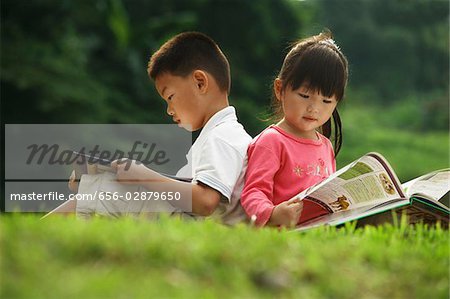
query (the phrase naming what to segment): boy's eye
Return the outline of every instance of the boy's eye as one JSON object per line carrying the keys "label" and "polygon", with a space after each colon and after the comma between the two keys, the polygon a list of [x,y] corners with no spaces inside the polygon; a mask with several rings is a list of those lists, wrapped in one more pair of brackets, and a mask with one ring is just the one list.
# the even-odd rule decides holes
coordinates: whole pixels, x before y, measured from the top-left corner
{"label": "boy's eye", "polygon": [[169,96],[168,99],[169,101],[172,100],[172,99],[174,95],[173,94]]}
{"label": "boy's eye", "polygon": [[309,95],[302,93],[298,93],[299,96],[305,99],[308,99],[309,97]]}
{"label": "boy's eye", "polygon": [[332,102],[331,100],[324,99],[323,102],[329,104],[333,103]]}

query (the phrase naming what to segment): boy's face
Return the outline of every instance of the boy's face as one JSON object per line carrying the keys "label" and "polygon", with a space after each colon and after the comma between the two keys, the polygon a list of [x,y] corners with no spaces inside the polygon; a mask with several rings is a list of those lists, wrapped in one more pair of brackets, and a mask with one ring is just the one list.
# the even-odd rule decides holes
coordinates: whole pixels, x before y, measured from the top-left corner
{"label": "boy's face", "polygon": [[189,131],[194,131],[202,128],[206,121],[204,117],[203,117],[205,109],[201,106],[202,101],[199,97],[199,89],[194,77],[191,74],[185,77],[175,76],[167,72],[158,76],[155,80],[155,86],[159,94],[167,102],[167,113],[179,126],[184,128]]}

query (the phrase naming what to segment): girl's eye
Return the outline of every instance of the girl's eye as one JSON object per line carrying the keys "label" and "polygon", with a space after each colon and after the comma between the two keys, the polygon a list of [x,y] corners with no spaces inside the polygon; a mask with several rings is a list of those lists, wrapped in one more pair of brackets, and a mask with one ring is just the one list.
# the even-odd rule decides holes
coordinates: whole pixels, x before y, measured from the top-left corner
{"label": "girl's eye", "polygon": [[324,99],[323,102],[327,104],[331,104],[333,102],[330,100]]}
{"label": "girl's eye", "polygon": [[310,97],[306,94],[300,93],[298,93],[300,97],[305,98],[303,99],[307,99]]}
{"label": "girl's eye", "polygon": [[169,101],[172,100],[173,96],[173,94],[169,96],[168,99]]}

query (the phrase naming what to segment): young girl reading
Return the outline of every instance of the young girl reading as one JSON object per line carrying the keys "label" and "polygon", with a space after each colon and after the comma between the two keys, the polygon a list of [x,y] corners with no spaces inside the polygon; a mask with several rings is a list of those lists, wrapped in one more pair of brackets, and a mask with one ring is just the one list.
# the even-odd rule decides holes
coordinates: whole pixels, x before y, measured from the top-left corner
{"label": "young girl reading", "polygon": [[[268,127],[253,140],[248,149],[248,165],[245,185],[241,198],[241,203],[248,216],[254,219],[257,226],[285,226],[290,227],[328,212],[310,200],[290,199],[300,192],[324,179],[336,170],[335,158],[342,144],[341,123],[336,107],[343,98],[348,76],[348,61],[332,38],[330,32],[324,32],[319,35],[304,39],[295,43],[285,58],[281,69],[273,84],[276,124]],[[329,138],[334,141],[334,150],[331,142]]]}

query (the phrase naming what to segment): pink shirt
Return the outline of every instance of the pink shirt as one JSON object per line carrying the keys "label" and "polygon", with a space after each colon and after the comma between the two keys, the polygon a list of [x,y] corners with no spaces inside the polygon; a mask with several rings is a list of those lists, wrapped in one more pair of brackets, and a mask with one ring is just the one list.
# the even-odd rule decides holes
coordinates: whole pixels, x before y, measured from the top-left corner
{"label": "pink shirt", "polygon": [[[324,136],[317,132],[318,140],[300,138],[292,135],[275,126],[270,126],[254,139],[247,150],[248,158],[248,164],[244,189],[241,196],[241,203],[248,216],[256,215],[256,225],[262,226],[267,223],[275,206],[282,202],[286,201],[307,188],[323,180],[336,170],[333,148],[330,141]],[[325,209],[315,203],[305,199],[302,213],[299,219],[299,223],[327,213]]]}

